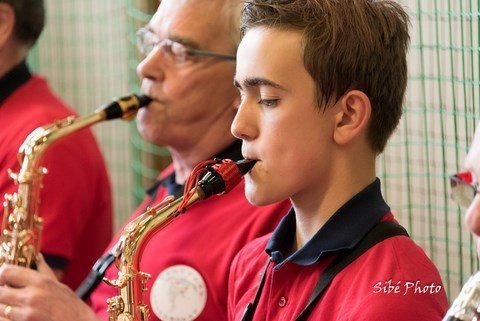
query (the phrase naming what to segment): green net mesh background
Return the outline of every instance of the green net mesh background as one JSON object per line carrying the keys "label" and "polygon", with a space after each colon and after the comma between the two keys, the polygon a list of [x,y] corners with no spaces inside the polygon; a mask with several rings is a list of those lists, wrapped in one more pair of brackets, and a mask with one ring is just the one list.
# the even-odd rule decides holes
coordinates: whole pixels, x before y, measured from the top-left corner
{"label": "green net mesh background", "polygon": [[383,179],[385,196],[399,219],[408,229],[412,236],[424,249],[440,270],[449,296],[455,295],[467,276],[478,269],[478,262],[471,237],[463,224],[463,213],[450,198],[448,175],[463,170],[463,164],[476,124],[479,119],[479,58],[479,2],[459,0],[445,1],[405,0],[412,22],[411,43],[409,58],[409,80],[404,115],[400,125],[379,163],[380,175]]}
{"label": "green net mesh background", "polygon": [[[410,15],[412,24],[411,35],[412,39],[409,57],[409,82],[403,119],[378,163],[379,175],[382,179],[385,196],[396,216],[439,268],[450,300],[456,296],[467,277],[479,268],[472,238],[463,225],[463,212],[450,199],[448,175],[460,171],[476,124],[480,118],[480,67],[479,15],[480,1],[454,0],[402,0]],[[30,60],[35,69],[47,76],[55,90],[81,114],[89,113],[112,97],[138,91],[138,81],[135,70],[138,60],[135,44],[135,30],[145,24],[158,5],[157,1],[149,0],[60,1],[47,0],[48,26]],[[145,189],[169,161],[168,153],[163,149],[144,142],[137,134],[134,126],[120,121],[96,125],[94,129],[101,144],[110,169],[118,226],[129,216],[142,197]]]}

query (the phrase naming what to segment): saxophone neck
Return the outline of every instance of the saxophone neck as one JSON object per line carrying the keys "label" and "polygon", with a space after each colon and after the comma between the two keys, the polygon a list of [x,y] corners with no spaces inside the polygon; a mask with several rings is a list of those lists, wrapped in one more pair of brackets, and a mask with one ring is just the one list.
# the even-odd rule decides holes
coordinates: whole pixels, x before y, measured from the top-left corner
{"label": "saxophone neck", "polygon": [[220,194],[227,193],[241,181],[243,175],[249,171],[255,163],[254,161],[244,161],[234,162],[230,160],[220,160],[216,159],[201,163],[194,168],[185,185],[184,196],[176,200],[171,195],[154,207],[148,208],[146,212],[130,222],[125,228],[115,250],[115,263],[119,271],[117,280],[111,280],[103,279],[106,283],[119,289],[119,295],[107,300],[108,306],[109,320],[117,321],[124,320],[147,321],[150,309],[143,303],[143,293],[147,290],[145,283],[149,276],[148,274],[140,271],[140,261],[145,247],[151,237],[171,222],[174,218],[183,213],[195,202],[205,199],[214,194]]}
{"label": "saxophone neck", "polygon": [[51,144],[60,138],[84,128],[95,124],[102,121],[120,118],[128,121],[134,118],[139,109],[149,104],[152,99],[144,95],[131,94],[123,97],[113,99],[96,110],[92,113],[82,117],[69,116],[62,120],[58,120],[48,125],[40,127],[35,130],[31,133],[20,147],[18,156],[21,163],[26,156],[34,161],[41,156],[44,150]]}
{"label": "saxophone neck", "polygon": [[129,95],[111,101],[89,115],[77,118],[73,116],[68,117],[62,120],[57,120],[50,124],[38,128],[30,133],[20,147],[17,156],[21,167],[19,173],[14,173],[10,170],[9,175],[18,185],[18,191],[12,194],[6,194],[4,204],[4,216],[2,230],[0,237],[0,264],[7,263],[24,266],[33,267],[38,259],[42,223],[42,219],[37,213],[40,202],[39,196],[42,185],[42,176],[48,171],[41,166],[41,159],[48,147],[59,139],[101,121],[119,118],[131,120],[139,108],[147,105],[152,100],[145,96]]}

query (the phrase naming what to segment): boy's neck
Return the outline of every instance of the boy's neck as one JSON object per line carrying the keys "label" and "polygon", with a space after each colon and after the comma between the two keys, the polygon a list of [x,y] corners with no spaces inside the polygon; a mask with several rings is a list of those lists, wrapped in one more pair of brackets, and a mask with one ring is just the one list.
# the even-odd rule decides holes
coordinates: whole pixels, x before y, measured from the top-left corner
{"label": "boy's neck", "polygon": [[[366,171],[361,177],[357,174],[356,180],[345,181],[337,180],[337,186],[333,185],[330,189],[325,190],[325,194],[316,195],[316,201],[310,203],[298,201],[292,199],[292,202],[296,217],[296,228],[295,239],[292,245],[292,253],[304,246],[325,224],[335,213],[341,207],[357,194],[367,187],[377,178],[374,170],[370,171]],[[311,198],[315,197],[313,194]]]}

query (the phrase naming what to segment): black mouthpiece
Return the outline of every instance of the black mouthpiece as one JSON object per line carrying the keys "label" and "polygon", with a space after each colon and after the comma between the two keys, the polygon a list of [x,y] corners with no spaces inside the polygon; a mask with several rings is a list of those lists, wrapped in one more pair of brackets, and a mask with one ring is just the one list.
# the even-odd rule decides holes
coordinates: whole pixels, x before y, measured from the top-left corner
{"label": "black mouthpiece", "polygon": [[243,159],[245,160],[240,160],[236,162],[236,164],[242,175],[244,175],[251,170],[257,161],[255,160],[247,160]]}
{"label": "black mouthpiece", "polygon": [[109,120],[114,119],[121,118],[125,120],[131,120],[136,114],[139,109],[149,104],[153,100],[149,97],[144,95],[137,95],[133,94],[118,98],[112,100],[106,104],[100,107],[100,111],[102,111],[105,115],[105,120]]}
{"label": "black mouthpiece", "polygon": [[152,100],[153,99],[145,95],[139,95],[141,96],[136,95],[139,101],[140,105],[141,106],[145,106],[149,104]]}
{"label": "black mouthpiece", "polygon": [[204,200],[214,194],[227,193],[233,189],[242,179],[243,175],[250,171],[256,162],[253,160],[242,160],[235,162],[228,159],[220,160],[222,159],[216,159],[217,163],[215,165],[206,167],[208,171],[197,184],[204,191]]}

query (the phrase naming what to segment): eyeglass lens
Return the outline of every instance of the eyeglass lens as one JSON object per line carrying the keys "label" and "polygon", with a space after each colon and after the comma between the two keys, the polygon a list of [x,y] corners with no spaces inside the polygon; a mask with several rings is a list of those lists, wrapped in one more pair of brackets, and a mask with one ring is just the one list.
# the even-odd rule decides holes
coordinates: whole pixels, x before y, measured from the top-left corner
{"label": "eyeglass lens", "polygon": [[157,47],[161,47],[164,53],[168,55],[170,59],[178,63],[183,63],[187,61],[190,56],[205,57],[215,58],[225,60],[235,60],[237,56],[233,55],[213,52],[188,48],[181,43],[170,39],[160,39],[157,35],[146,28],[140,28],[137,32],[137,44],[140,52],[146,57]]}
{"label": "eyeglass lens", "polygon": [[476,194],[476,190],[475,186],[471,184],[472,180],[471,173],[467,172],[450,176],[451,194],[452,199],[457,202],[460,206],[464,208],[468,208],[472,202]]}

